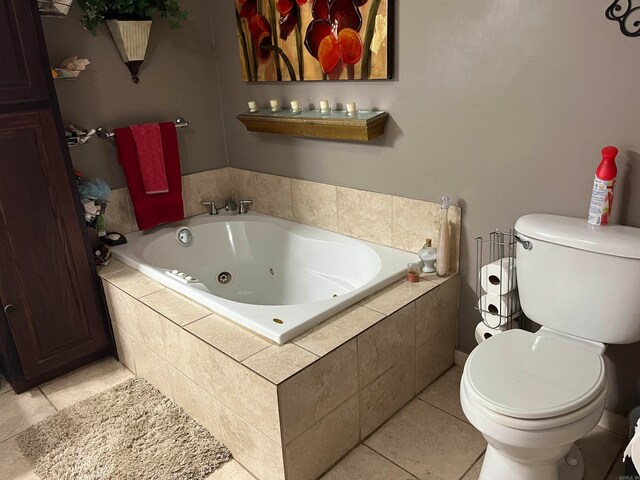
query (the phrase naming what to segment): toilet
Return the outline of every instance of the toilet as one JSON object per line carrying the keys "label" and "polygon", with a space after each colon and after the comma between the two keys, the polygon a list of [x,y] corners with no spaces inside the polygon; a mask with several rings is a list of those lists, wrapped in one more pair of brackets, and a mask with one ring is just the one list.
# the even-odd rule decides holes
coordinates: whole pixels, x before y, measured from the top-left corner
{"label": "toilet", "polygon": [[543,327],[535,333],[519,330],[511,330],[484,341],[471,353],[465,365],[460,390],[462,408],[468,419],[483,435],[488,443],[479,480],[580,480],[584,474],[584,460],[574,443],[597,425],[604,409],[607,385],[603,355],[607,344],[625,344],[640,341],[640,229],[622,226],[592,227],[585,220],[559,216],[535,214],[521,217],[514,226],[517,233],[517,280],[522,309],[526,316]]}

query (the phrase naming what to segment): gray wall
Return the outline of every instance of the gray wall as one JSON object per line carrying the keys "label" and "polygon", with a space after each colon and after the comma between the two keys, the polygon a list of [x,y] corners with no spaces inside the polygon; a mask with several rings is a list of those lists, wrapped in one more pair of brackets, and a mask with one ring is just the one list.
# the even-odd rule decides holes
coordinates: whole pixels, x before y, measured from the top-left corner
{"label": "gray wall", "polygon": [[[81,10],[76,4],[66,19],[47,18],[43,20],[51,64],[57,67],[63,59],[76,55],[88,59],[92,62],[76,81],[59,80],[55,82],[64,121],[85,128],[104,126],[110,129],[135,123],[171,121],[181,114],[191,123],[190,130],[179,130],[181,161],[183,174],[212,169],[226,165],[225,143],[220,110],[220,98],[208,3],[201,0],[182,0],[181,5],[190,12],[189,19],[181,29],[171,30],[163,19],[154,22],[139,85],[132,82],[106,27],[101,25],[97,38],[84,30],[80,23]],[[71,150],[74,166],[89,177],[101,177],[115,189],[126,184],[117,160],[115,146],[109,141],[96,138],[89,143]]]}
{"label": "gray wall", "polygon": [[[473,330],[479,318],[473,309],[474,238],[498,227],[510,227],[521,214],[543,212],[585,217],[594,173],[602,146],[615,143],[621,150],[621,174],[616,211],[624,223],[640,227],[640,96],[638,92],[640,38],[624,38],[616,24],[603,18],[610,0],[528,0],[473,0],[397,1],[395,81],[356,83],[252,84],[242,83],[232,0],[210,2],[216,40],[229,164],[241,168],[435,201],[444,193],[454,196],[463,207],[462,270],[464,278],[461,302],[460,347],[467,352],[474,348]],[[323,141],[247,133],[235,117],[251,98],[264,105],[272,96],[284,101],[296,98],[306,104],[326,97],[335,102],[355,101],[361,106],[388,110],[392,116],[387,135],[367,145]],[[611,387],[609,407],[623,412],[640,401],[640,372],[624,364],[640,365],[640,345],[609,347]],[[344,205],[339,208],[360,208],[356,205]],[[637,284],[629,289],[637,293]]]}

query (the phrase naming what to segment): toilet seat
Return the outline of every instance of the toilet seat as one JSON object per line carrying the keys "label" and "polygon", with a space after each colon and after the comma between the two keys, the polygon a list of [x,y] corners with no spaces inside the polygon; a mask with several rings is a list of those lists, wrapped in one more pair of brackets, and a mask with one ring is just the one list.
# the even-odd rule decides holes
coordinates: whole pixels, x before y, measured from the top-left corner
{"label": "toilet seat", "polygon": [[602,355],[571,342],[565,342],[551,336],[530,333],[523,330],[511,330],[481,343],[472,353],[467,361],[463,381],[468,395],[485,409],[500,416],[526,420],[539,420],[566,416],[568,420],[604,392],[606,384],[605,367]]}

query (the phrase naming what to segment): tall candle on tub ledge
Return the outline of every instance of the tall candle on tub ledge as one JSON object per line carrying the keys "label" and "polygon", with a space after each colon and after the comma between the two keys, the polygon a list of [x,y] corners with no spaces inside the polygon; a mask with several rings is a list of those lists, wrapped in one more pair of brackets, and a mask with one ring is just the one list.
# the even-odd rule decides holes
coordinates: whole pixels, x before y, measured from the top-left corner
{"label": "tall candle on tub ledge", "polygon": [[320,109],[321,113],[325,113],[329,112],[329,101],[327,100],[321,100],[320,103]]}
{"label": "tall candle on tub ledge", "polygon": [[276,111],[280,110],[280,108],[279,101],[276,99],[272,99],[271,101],[270,99],[270,104],[271,110],[275,112]]}
{"label": "tall candle on tub ledge", "polygon": [[249,101],[248,103],[249,111],[253,113],[258,111],[257,104],[255,101]]}
{"label": "tall candle on tub ledge", "polygon": [[356,104],[355,102],[350,102],[346,104],[347,110],[347,116],[355,116],[357,115]]}
{"label": "tall candle on tub ledge", "polygon": [[293,111],[296,112],[298,111],[300,107],[299,102],[298,100],[292,100],[290,103],[292,112]]}

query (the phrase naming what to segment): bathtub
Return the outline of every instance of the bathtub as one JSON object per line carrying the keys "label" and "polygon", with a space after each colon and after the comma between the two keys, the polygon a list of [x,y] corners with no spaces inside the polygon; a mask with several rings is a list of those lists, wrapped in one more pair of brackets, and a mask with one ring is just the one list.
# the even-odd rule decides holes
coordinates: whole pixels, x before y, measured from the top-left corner
{"label": "bathtub", "polygon": [[[419,261],[416,254],[374,244],[324,230],[252,212],[241,215],[220,214],[216,216],[202,215],[168,226],[155,229],[150,233],[135,232],[127,235],[129,243],[113,248],[112,256],[117,259],[211,310],[279,344],[285,343],[326,319],[405,275],[407,263]],[[190,245],[185,246],[178,241],[177,231],[187,226],[192,233]],[[177,276],[181,274],[195,278],[189,283]]]}

